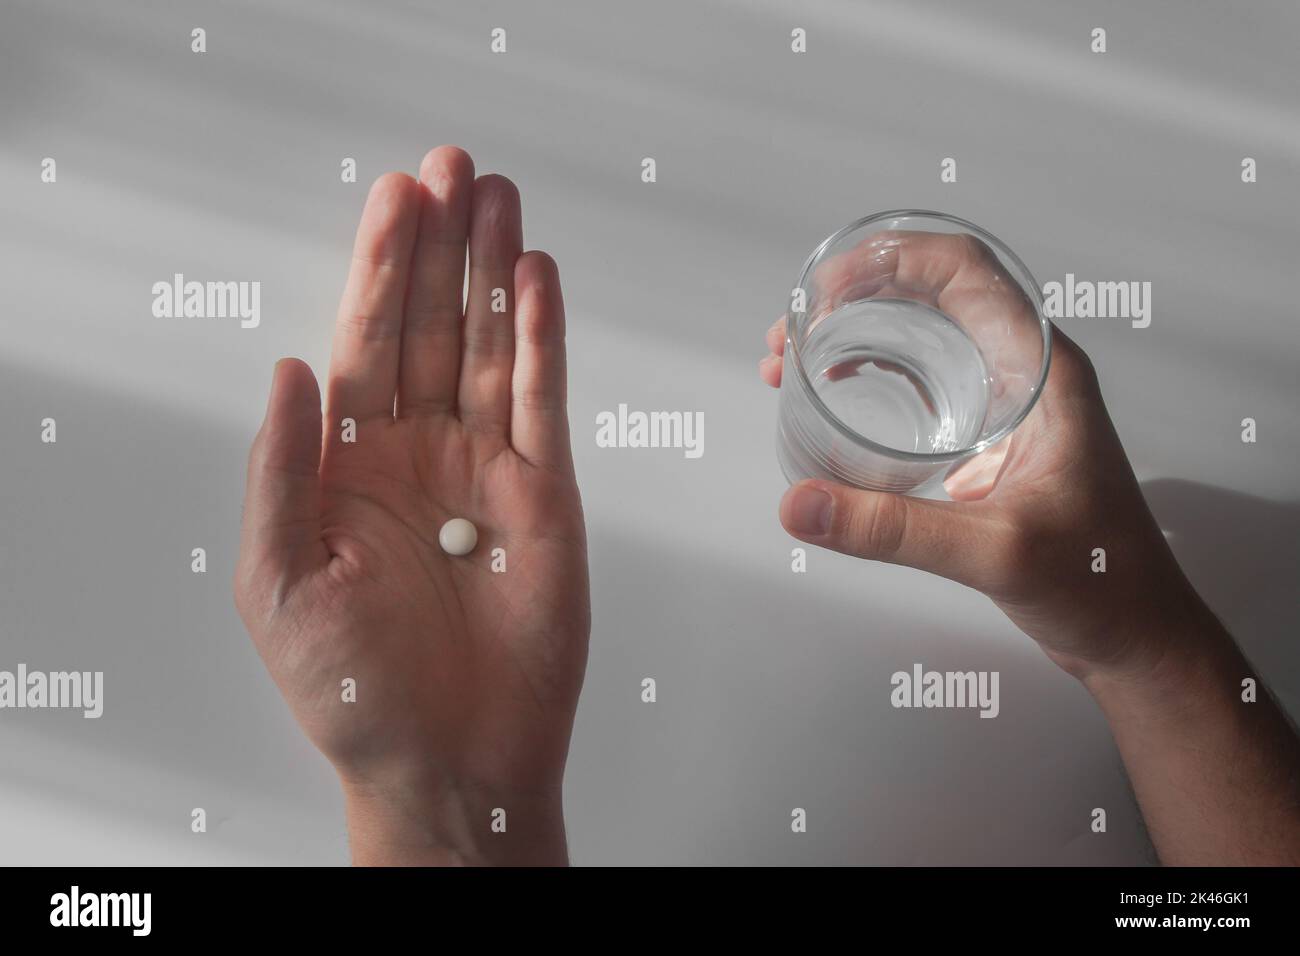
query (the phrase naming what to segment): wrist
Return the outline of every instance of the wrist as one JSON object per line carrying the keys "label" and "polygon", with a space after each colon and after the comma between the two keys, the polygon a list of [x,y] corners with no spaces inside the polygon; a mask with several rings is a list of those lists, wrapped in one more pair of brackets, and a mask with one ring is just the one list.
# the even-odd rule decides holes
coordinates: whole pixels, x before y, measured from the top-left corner
{"label": "wrist", "polygon": [[1115,684],[1149,683],[1160,684],[1181,679],[1185,664],[1231,641],[1222,626],[1170,556],[1168,561],[1146,561],[1148,571],[1139,578],[1103,582],[1104,574],[1087,580],[1091,587],[1070,589],[1064,599],[1059,595],[1045,607],[1003,608],[1041,646],[1052,660],[1091,691]]}
{"label": "wrist", "polygon": [[420,782],[362,780],[341,775],[353,864],[365,866],[567,866],[567,855],[560,789],[530,792],[513,788],[461,787]]}
{"label": "wrist", "polygon": [[1147,702],[1153,707],[1177,705],[1200,687],[1217,686],[1244,668],[1244,659],[1221,623],[1193,591],[1183,601],[1165,606],[1143,619],[1134,619],[1128,627],[1131,631],[1126,642],[1133,650],[1110,661],[1090,664],[1077,675],[1090,694],[1101,704],[1132,698]]}

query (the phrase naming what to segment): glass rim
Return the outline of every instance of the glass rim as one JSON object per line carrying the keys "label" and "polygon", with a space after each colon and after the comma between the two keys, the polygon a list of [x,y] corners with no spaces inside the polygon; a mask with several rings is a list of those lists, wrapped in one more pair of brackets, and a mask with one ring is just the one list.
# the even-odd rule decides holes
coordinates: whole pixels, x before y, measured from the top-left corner
{"label": "glass rim", "polygon": [[987,438],[963,448],[945,452],[909,452],[877,443],[850,427],[826,405],[813,387],[806,370],[792,331],[793,321],[786,322],[786,357],[793,355],[798,380],[818,413],[853,443],[885,456],[910,462],[944,463],[979,454],[1003,440],[1023,422],[1038,400],[1049,372],[1051,355],[1051,324],[1044,312],[1041,289],[1027,266],[1005,243],[983,228],[962,218],[937,211],[917,209],[895,209],[865,216],[841,228],[821,242],[806,259],[795,288],[803,289],[811,271],[827,249],[848,234],[881,220],[922,217],[944,221],[969,231],[990,244],[996,252],[1007,257],[1013,266],[1019,269],[1028,280],[1032,291],[1031,300],[1038,318],[1042,337],[1043,353],[1037,380],[1031,389],[1028,400],[1009,423]]}

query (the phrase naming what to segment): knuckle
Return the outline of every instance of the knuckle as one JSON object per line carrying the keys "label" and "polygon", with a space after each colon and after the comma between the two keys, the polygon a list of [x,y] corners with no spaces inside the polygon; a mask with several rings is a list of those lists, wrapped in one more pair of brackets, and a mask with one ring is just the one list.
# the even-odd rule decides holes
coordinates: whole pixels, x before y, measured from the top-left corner
{"label": "knuckle", "polygon": [[539,389],[529,389],[516,392],[513,403],[518,411],[536,414],[550,415],[564,412],[566,402],[561,397]]}
{"label": "knuckle", "polygon": [[1050,545],[1051,536],[1043,529],[1035,525],[1023,525],[1015,529],[994,546],[994,566],[998,569],[997,576],[1000,583],[1005,586],[1026,581],[1045,565],[1046,554]]}
{"label": "knuckle", "polygon": [[408,328],[431,334],[458,334],[462,312],[459,306],[443,303],[423,301],[408,304],[405,315],[405,322]]}
{"label": "knuckle", "polygon": [[396,324],[390,321],[389,317],[378,313],[366,311],[341,312],[338,321],[339,330],[346,336],[364,341],[382,340],[392,337],[396,330]]}
{"label": "knuckle", "polygon": [[267,459],[269,443],[266,424],[264,423],[257,432],[250,446],[247,461],[247,467],[250,474],[258,473],[264,469]]}
{"label": "knuckle", "polygon": [[906,503],[896,495],[880,493],[858,498],[851,509],[848,521],[848,533],[850,538],[864,554],[883,560],[891,560],[901,552],[906,534]]}
{"label": "knuckle", "polygon": [[966,261],[973,264],[984,264],[996,261],[996,255],[988,245],[980,238],[969,233],[962,233],[956,237],[961,256]]}
{"label": "knuckle", "polygon": [[486,329],[467,326],[464,332],[464,348],[467,353],[476,356],[490,356],[499,355],[512,350],[514,346],[514,338],[512,333],[508,334],[500,329]]}
{"label": "knuckle", "polygon": [[1100,390],[1099,376],[1095,365],[1090,356],[1075,343],[1058,334],[1053,343],[1054,354],[1052,360],[1058,369],[1057,374],[1069,391],[1096,392]]}

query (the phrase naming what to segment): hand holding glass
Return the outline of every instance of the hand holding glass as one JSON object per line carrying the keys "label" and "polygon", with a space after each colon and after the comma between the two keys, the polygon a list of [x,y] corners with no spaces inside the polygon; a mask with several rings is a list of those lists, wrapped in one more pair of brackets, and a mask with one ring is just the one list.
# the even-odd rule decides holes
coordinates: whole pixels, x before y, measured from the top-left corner
{"label": "hand holding glass", "polygon": [[786,325],[785,365],[780,396],[778,457],[786,479],[822,478],[876,491],[911,492],[1005,439],[1030,411],[1046,379],[1050,354],[1050,324],[1043,314],[1038,285],[1020,259],[992,235],[971,223],[939,213],[894,211],[859,220],[829,238],[809,257],[792,297]]}

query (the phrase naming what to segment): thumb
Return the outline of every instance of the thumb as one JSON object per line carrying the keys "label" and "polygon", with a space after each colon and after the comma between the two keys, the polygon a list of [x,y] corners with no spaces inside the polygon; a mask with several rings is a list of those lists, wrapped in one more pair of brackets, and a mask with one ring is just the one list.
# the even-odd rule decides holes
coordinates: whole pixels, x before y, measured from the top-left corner
{"label": "thumb", "polygon": [[321,496],[319,482],[322,430],[319,387],[309,366],[297,359],[283,359],[276,364],[265,419],[251,449],[248,464],[237,591],[271,589],[273,603],[278,604],[289,586],[307,571],[326,562],[329,556],[321,536]]}
{"label": "thumb", "polygon": [[980,572],[982,547],[987,546],[987,537],[966,505],[856,489],[827,481],[807,480],[788,489],[780,505],[780,520],[788,532],[800,540],[858,557],[914,567],[978,588],[985,582]]}

